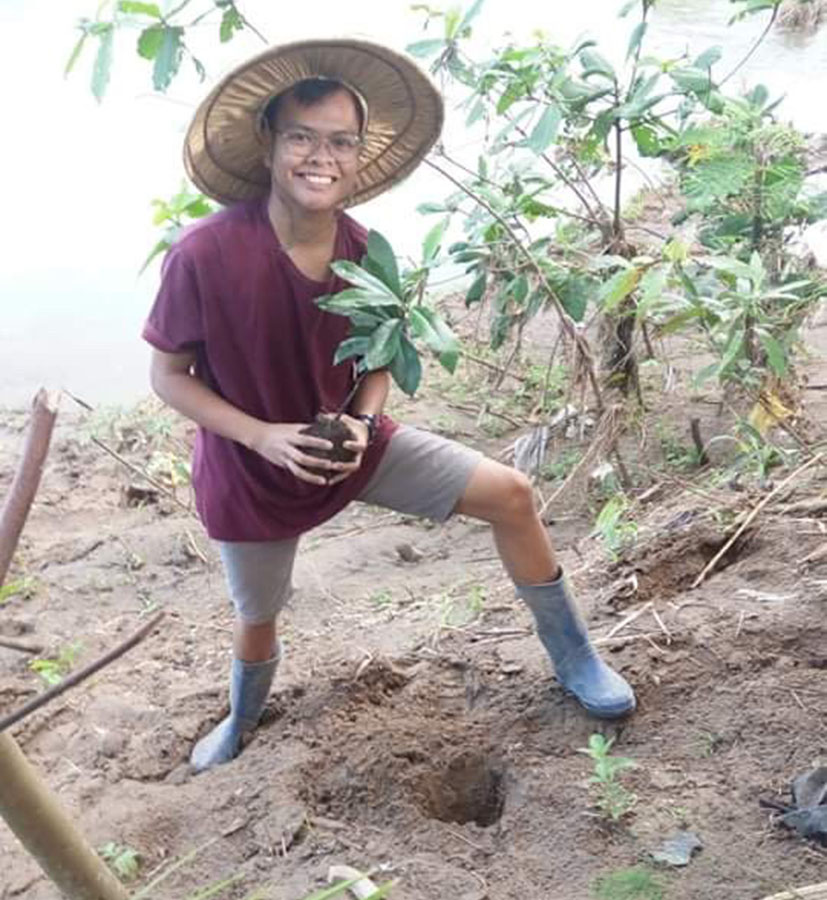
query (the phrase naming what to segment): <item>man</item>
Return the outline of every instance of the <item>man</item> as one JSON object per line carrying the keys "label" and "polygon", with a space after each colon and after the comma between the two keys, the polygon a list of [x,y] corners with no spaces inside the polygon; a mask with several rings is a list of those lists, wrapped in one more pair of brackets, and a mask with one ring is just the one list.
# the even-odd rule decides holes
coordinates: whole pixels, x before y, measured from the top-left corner
{"label": "man", "polygon": [[199,514],[219,549],[236,613],[229,716],[195,746],[191,761],[197,772],[228,761],[240,752],[242,735],[256,727],[281,655],[275,620],[287,597],[298,537],[357,499],[442,521],[456,512],[489,521],[503,563],[536,618],[538,633],[554,663],[559,681],[595,716],[618,717],[636,705],[630,686],[595,654],[535,508],[530,484],[523,475],[452,441],[393,422],[382,413],[390,385],[387,371],[372,372],[363,379],[344,417],[353,434],[353,463],[321,460],[307,452],[330,443],[302,432],[318,413],[339,409],[353,386],[352,365],[331,363],[336,347],[347,335],[348,320],[319,310],[313,299],[346,287],[328,268],[334,259],[360,260],[365,250],[365,231],[342,210],[385,190],[415,168],[440,134],[443,113],[441,99],[428,78],[408,59],[366,41],[308,41],[270,49],[227,75],[198,109],[185,141],[185,162],[197,186],[229,207],[191,227],[168,253],[158,296],[143,333],[154,347],[150,381],[160,397],[199,425],[192,472]]}

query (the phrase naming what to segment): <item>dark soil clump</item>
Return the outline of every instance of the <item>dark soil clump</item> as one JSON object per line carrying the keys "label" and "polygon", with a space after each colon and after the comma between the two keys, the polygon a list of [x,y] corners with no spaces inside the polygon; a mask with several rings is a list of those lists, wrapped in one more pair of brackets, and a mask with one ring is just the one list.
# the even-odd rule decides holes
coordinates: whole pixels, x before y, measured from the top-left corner
{"label": "dark soil clump", "polygon": [[[344,443],[356,440],[356,435],[342,420],[319,414],[313,424],[302,430],[301,434],[307,434],[330,441],[333,446],[330,450],[308,447],[302,450],[308,455],[337,462],[352,462],[356,457],[356,453],[344,447]],[[336,473],[329,470],[308,467],[308,471],[329,479],[333,477]]]}

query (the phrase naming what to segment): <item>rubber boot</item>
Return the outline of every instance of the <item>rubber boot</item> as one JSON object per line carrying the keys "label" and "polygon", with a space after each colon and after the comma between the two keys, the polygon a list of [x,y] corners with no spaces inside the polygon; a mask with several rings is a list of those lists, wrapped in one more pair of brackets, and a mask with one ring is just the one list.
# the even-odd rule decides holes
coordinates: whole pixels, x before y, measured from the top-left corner
{"label": "rubber boot", "polygon": [[528,605],[535,617],[538,635],[553,663],[558,680],[565,689],[574,695],[587,712],[596,717],[610,719],[624,716],[635,709],[636,703],[634,694],[629,684],[600,658],[590,642],[586,627],[562,573],[557,580],[545,584],[517,586],[517,593]]}
{"label": "rubber boot", "polygon": [[201,772],[214,766],[228,762],[239,754],[241,747],[242,736],[257,726],[273,681],[281,654],[279,645],[273,658],[262,662],[245,662],[236,658],[232,661],[230,684],[230,714],[194,746],[190,759],[191,765],[196,772]]}

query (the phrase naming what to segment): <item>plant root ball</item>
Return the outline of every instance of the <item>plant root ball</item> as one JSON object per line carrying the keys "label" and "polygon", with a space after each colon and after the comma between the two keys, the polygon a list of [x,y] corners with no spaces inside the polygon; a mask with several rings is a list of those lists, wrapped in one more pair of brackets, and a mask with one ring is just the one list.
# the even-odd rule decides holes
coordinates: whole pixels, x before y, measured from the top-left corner
{"label": "plant root ball", "polygon": [[[301,433],[324,439],[330,441],[333,446],[330,450],[308,447],[302,448],[304,453],[308,455],[337,462],[352,462],[356,457],[356,453],[344,447],[345,442],[357,440],[357,436],[342,420],[319,414],[313,424],[301,430]],[[329,470],[306,467],[309,472],[325,477],[328,481],[338,473]]]}

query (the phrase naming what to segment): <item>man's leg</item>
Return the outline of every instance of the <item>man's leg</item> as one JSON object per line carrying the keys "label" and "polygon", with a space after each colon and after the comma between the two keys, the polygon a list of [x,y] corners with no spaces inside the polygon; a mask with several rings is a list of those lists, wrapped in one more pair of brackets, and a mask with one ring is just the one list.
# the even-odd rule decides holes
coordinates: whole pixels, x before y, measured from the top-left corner
{"label": "man's leg", "polygon": [[555,667],[558,678],[592,715],[613,718],[634,710],[635,700],[630,686],[598,657],[588,638],[587,630],[556,560],[549,536],[537,513],[530,483],[522,474],[457,443],[413,428],[402,425],[393,437],[379,467],[359,499],[406,513],[444,521],[456,511],[490,522],[502,562],[515,583],[518,595],[526,602],[535,617],[538,634]]}
{"label": "man's leg", "polygon": [[476,467],[456,508],[457,512],[491,522],[495,542],[505,567],[515,583],[518,595],[526,602],[535,617],[538,634],[552,661],[559,680],[593,716],[615,718],[631,712],[635,706],[634,694],[627,682],[598,656],[589,640],[586,627],[556,559],[548,534],[536,510],[531,484],[525,476],[515,470],[485,458]]}
{"label": "man's leg", "polygon": [[230,593],[235,608],[234,653],[230,675],[230,714],[195,745],[190,760],[193,768],[199,772],[231,760],[240,752],[243,735],[256,727],[271,687],[281,654],[281,646],[276,633],[276,617],[289,596],[293,564],[298,540],[272,542],[221,542],[219,547]]}

